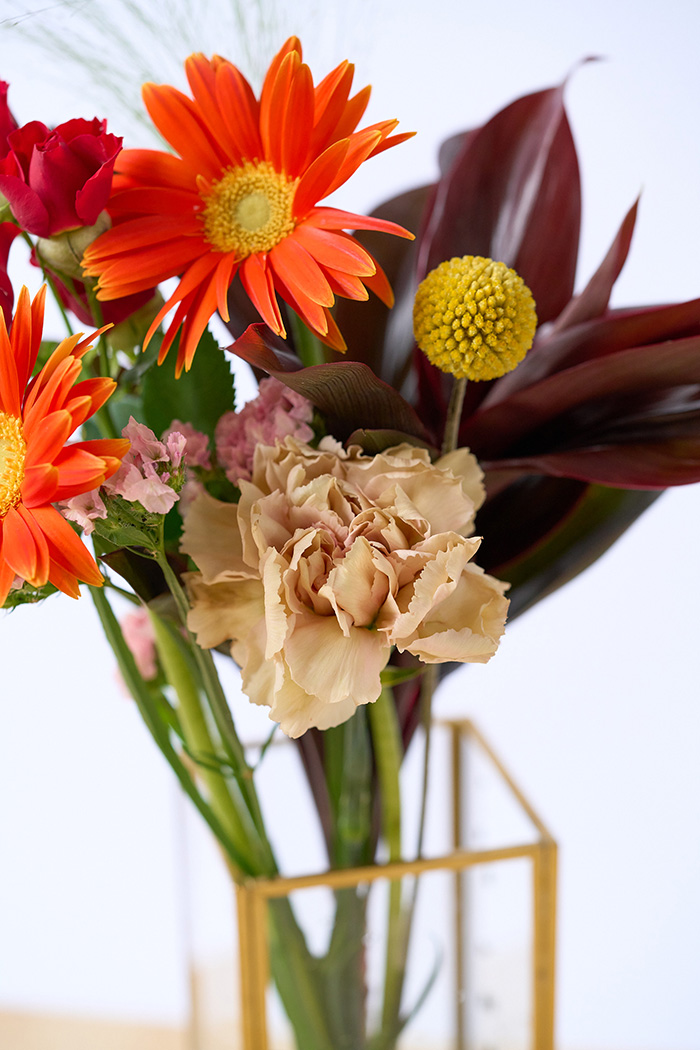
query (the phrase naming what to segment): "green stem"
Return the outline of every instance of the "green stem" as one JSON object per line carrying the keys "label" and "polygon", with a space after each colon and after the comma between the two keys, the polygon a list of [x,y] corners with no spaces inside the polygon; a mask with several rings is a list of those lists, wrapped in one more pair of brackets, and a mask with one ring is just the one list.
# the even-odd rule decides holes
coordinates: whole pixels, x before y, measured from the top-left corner
{"label": "green stem", "polygon": [[446,455],[457,447],[460,423],[467,383],[467,378],[456,378],[453,383],[450,401],[447,412],[443,438],[442,455]]}
{"label": "green stem", "polygon": [[304,366],[316,365],[325,363],[326,359],[324,344],[312,333],[297,314],[290,307],[288,314],[296,351]]}
{"label": "green stem", "polygon": [[[391,689],[385,687],[374,705],[369,705],[368,711],[379,783],[382,812],[382,831],[388,850],[390,862],[399,861],[402,855],[401,840],[401,813],[400,770],[403,752],[400,728]],[[390,881],[388,909],[384,991],[380,1040],[382,1045],[391,1046],[400,1028],[400,1009],[406,969],[408,938],[407,916],[402,909],[402,882],[395,879]]]}
{"label": "green stem", "polygon": [[200,794],[188,770],[170,742],[169,728],[162,721],[148,687],[137,669],[133,656],[124,639],[117,619],[102,588],[90,587],[90,592],[107,639],[114,653],[120,671],[154,740],[174,772],[183,789],[209,826],[229,858],[234,878],[238,879],[243,866],[235,845],[216,815]]}
{"label": "green stem", "polygon": [[421,799],[417,846],[417,857],[422,858],[427,809],[427,801],[432,720],[432,699],[438,683],[438,664],[430,664],[424,669],[420,696],[421,714],[421,722],[424,733],[424,748]]}
{"label": "green stem", "polygon": [[238,854],[246,859],[245,870],[252,875],[256,873],[255,859],[247,830],[230,794],[223,776],[211,763],[215,763],[217,751],[208,728],[201,702],[200,693],[190,668],[189,652],[185,650],[185,644],[174,629],[149,607],[149,617],[153,627],[158,655],[167,680],[174,689],[178,698],[178,713],[185,738],[193,758],[198,764],[198,772],[208,791],[210,806],[236,846]]}
{"label": "green stem", "polygon": [[170,591],[175,601],[179,617],[187,636],[192,654],[202,681],[202,685],[210,705],[211,710],[239,789],[261,843],[262,854],[261,858],[262,868],[260,874],[274,875],[277,870],[272,849],[268,839],[261,810],[253,782],[253,772],[247,762],[244,749],[236,731],[232,716],[210,652],[201,648],[187,626],[189,607],[188,599],[160,544],[162,548],[156,554],[156,559],[164,575]]}
{"label": "green stem", "polygon": [[298,1050],[332,1050],[335,1045],[331,1032],[327,1007],[318,973],[318,962],[309,951],[303,934],[298,925],[288,898],[278,898],[269,900],[270,956],[270,968],[284,1007],[293,1029]]}
{"label": "green stem", "polygon": [[[43,279],[48,286],[51,292],[60,313],[68,334],[71,337],[74,333],[71,323],[61,299],[57,291],[55,283],[51,275],[44,266],[37,252],[35,255],[40,267]],[[23,230],[22,237],[33,251],[34,245],[29,235]]]}
{"label": "green stem", "polygon": [[372,799],[371,790],[371,757],[365,707],[358,707],[353,717],[338,727],[325,732],[338,738],[328,754],[340,765],[340,770],[328,770],[329,779],[336,785],[335,802],[335,839],[331,861],[332,867],[339,868],[352,867],[370,862],[371,818]]}
{"label": "green stem", "polygon": [[[333,1045],[323,1007],[324,1002],[314,970],[316,961],[309,952],[288,899],[270,901],[271,935],[271,962],[273,974],[302,1050],[328,1050]],[[225,851],[233,879],[239,882],[246,867],[246,859],[238,853],[237,845],[213,808],[201,796],[189,771],[171,744],[168,726],[162,720],[148,686],[138,671],[134,658],[125,641],[119,624],[103,589],[90,587],[90,591],[107,639],[111,646],[121,673],[154,740],[177,777],[183,789],[198,810]]]}

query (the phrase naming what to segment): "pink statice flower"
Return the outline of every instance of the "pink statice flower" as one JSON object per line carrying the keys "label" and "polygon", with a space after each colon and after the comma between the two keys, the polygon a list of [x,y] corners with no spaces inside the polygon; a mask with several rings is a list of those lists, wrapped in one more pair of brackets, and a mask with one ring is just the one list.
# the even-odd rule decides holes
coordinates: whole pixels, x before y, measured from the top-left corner
{"label": "pink statice flower", "polygon": [[131,440],[131,448],[122,461],[122,466],[104,485],[102,491],[108,495],[117,495],[132,503],[138,503],[149,513],[166,514],[178,499],[180,490],[184,481],[183,459],[186,446],[186,437],[178,432],[171,432],[165,441],[159,441],[151,430],[131,417],[129,422],[123,430],[123,436]]}
{"label": "pink statice flower", "polygon": [[236,486],[240,480],[250,480],[255,450],[258,445],[272,446],[290,436],[301,442],[309,442],[313,437],[313,431],[310,425],[313,415],[313,406],[306,398],[287,387],[275,378],[269,377],[260,383],[258,396],[249,402],[238,412],[229,412],[222,416],[217,425],[215,435],[217,457],[229,480]]}
{"label": "pink statice flower", "polygon": [[155,639],[151,621],[146,609],[141,607],[136,611],[129,613],[123,617],[120,623],[124,639],[134,658],[138,670],[144,680],[152,680],[157,676],[158,670],[156,656]]}
{"label": "pink statice flower", "polygon": [[77,523],[81,528],[85,536],[89,536],[94,530],[94,521],[98,519],[105,519],[107,515],[107,509],[100,495],[99,490],[95,489],[75,496],[59,504],[60,509],[64,517]]}
{"label": "pink statice flower", "polygon": [[180,433],[185,439],[184,461],[188,468],[200,468],[204,470],[211,470],[212,466],[209,448],[209,436],[195,429],[190,423],[175,419],[163,436],[164,442],[174,433]]}

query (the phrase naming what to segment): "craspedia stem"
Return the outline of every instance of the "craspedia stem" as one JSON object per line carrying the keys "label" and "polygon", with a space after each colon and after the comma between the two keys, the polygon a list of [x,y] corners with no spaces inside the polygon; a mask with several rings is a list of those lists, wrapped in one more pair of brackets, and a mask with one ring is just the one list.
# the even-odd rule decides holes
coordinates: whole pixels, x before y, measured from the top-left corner
{"label": "craspedia stem", "polygon": [[441,451],[443,455],[455,450],[458,443],[459,428],[467,383],[467,378],[455,378],[453,382],[450,400],[447,413]]}
{"label": "craspedia stem", "polygon": [[419,286],[415,298],[413,316],[414,333],[417,344],[435,366],[459,379],[488,380],[497,378],[512,370],[522,360],[532,344],[537,324],[534,299],[520,276],[503,263],[482,257],[466,256],[445,261],[429,273]]}

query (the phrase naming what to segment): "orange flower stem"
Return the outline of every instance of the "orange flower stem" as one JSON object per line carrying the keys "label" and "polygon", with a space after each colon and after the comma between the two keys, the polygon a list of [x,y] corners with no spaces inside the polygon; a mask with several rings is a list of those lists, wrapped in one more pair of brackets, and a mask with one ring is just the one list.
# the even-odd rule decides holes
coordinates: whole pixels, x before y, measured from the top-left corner
{"label": "orange flower stem", "polygon": [[304,366],[308,366],[326,363],[326,357],[324,345],[310,330],[296,313],[288,307],[287,312],[291,331],[293,336],[295,349]]}
{"label": "orange flower stem", "polygon": [[459,437],[459,428],[466,389],[467,378],[456,378],[453,383],[445,424],[442,448],[442,456],[456,449]]}

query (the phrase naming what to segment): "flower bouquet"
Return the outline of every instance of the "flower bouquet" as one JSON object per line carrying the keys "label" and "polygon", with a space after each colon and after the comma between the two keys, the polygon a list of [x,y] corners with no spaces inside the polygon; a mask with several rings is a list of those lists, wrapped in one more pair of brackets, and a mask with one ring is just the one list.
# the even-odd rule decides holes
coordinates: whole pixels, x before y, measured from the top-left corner
{"label": "flower bouquet", "polygon": [[[250,702],[268,707],[273,726],[296,741],[308,782],[331,872],[405,859],[399,769],[422,723],[427,767],[431,701],[440,679],[460,663],[484,663],[494,656],[506,624],[597,559],[667,486],[700,481],[700,302],[612,311],[609,298],[630,247],[637,205],[626,216],[605,258],[582,292],[573,294],[580,221],[579,167],[560,86],[518,99],[484,125],[448,140],[440,151],[440,179],[394,198],[366,217],[322,203],[366,162],[406,139],[391,119],[359,130],[370,89],[352,94],[353,67],[345,61],[316,84],[294,37],[273,58],[258,96],[231,62],[195,54],[185,63],[190,93],[146,83],[144,105],[171,151],[126,149],[101,120],[72,119],[51,129],[37,120],[19,125],[0,90],[0,599],[8,609],[87,586],[126,684],[153,738],[221,848],[234,883],[281,875],[256,787],[256,767],[242,742],[219,676],[221,660],[233,659]],[[336,889],[329,941],[323,954],[312,950],[289,898],[270,899],[270,969],[299,1050],[392,1050],[416,1007],[404,994],[415,896],[395,880],[388,905],[384,973],[377,1010],[369,1010],[365,950],[366,895],[360,884]],[[250,363],[259,381],[258,397],[237,409],[229,360],[207,329],[217,311],[232,333],[228,352]],[[35,295],[14,289],[7,273],[9,253],[24,240],[45,283]],[[43,338],[43,305],[47,286],[61,309],[69,333],[60,343]],[[113,600],[132,602],[135,614],[120,623]],[[412,855],[423,850],[423,816]]]}

